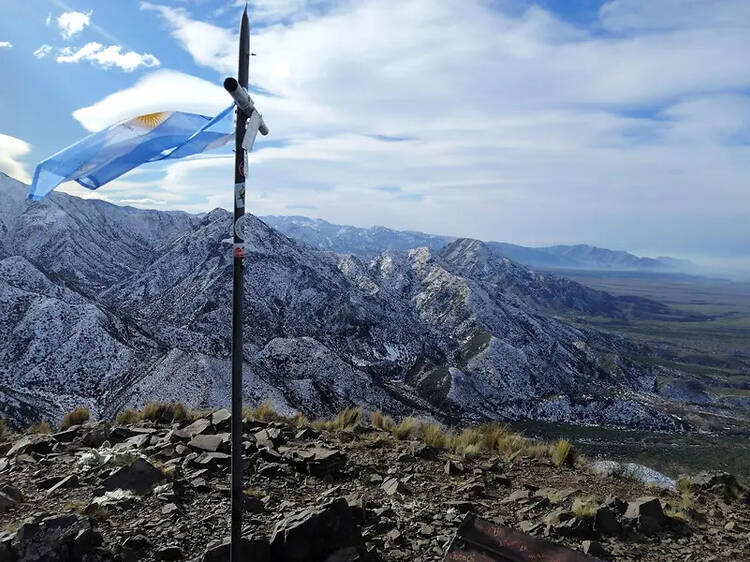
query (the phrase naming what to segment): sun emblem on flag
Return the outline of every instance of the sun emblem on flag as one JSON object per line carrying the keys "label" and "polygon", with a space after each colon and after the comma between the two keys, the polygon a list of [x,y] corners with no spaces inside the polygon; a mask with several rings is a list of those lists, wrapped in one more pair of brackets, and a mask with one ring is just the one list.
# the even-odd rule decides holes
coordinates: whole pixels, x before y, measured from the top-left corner
{"label": "sun emblem on flag", "polygon": [[140,128],[153,129],[165,121],[169,116],[171,112],[159,112],[155,113],[146,114],[136,117],[131,120],[131,124]]}

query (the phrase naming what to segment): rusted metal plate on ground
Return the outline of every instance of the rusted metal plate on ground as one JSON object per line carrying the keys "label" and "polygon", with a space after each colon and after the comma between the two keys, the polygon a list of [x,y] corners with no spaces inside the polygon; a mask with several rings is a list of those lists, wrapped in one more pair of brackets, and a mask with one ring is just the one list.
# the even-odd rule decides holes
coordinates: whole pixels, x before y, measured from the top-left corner
{"label": "rusted metal plate on ground", "polygon": [[597,559],[510,528],[497,525],[477,517],[472,514],[467,514],[449,547],[443,562],[593,562]]}

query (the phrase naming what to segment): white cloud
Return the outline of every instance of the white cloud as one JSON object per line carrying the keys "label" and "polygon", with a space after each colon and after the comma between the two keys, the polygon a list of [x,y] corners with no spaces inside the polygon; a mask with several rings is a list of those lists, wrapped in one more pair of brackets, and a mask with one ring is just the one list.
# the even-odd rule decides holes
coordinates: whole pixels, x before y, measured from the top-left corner
{"label": "white cloud", "polygon": [[29,183],[31,179],[23,164],[17,159],[24,156],[30,152],[31,146],[24,141],[15,137],[3,134],[0,134],[0,170],[8,175],[25,183]]}
{"label": "white cloud", "polygon": [[41,59],[45,57],[51,53],[53,49],[49,44],[43,44],[37,49],[32,53],[36,58]]}
{"label": "white cloud", "polygon": [[176,71],[164,69],[148,74],[131,87],[112,94],[93,105],[76,110],[72,115],[85,128],[90,131],[97,131],[118,122],[141,114],[169,110],[178,110],[210,115],[214,115],[231,104],[231,99],[223,88],[215,84],[199,78]]}
{"label": "white cloud", "polygon": [[237,43],[233,32],[201,21],[191,19],[183,9],[151,4],[143,1],[140,6],[144,10],[156,11],[168,22],[172,29],[172,34],[191,54],[198,64],[210,66],[219,71],[228,71],[232,66],[236,67],[236,63],[231,63],[237,59]]}
{"label": "white cloud", "polygon": [[52,13],[50,12],[48,12],[48,14],[45,20],[45,25],[48,26],[51,24],[52,20]]}
{"label": "white cloud", "polygon": [[124,52],[120,46],[115,45],[105,46],[96,42],[91,42],[75,50],[69,47],[60,50],[56,59],[57,63],[77,63],[83,60],[87,60],[98,66],[105,68],[117,67],[124,71],[129,72],[141,67],[155,67],[160,65],[160,61],[153,55],[148,53],[141,54],[133,51]]}
{"label": "white cloud", "polygon": [[57,22],[62,38],[68,40],[74,37],[90,25],[92,12],[87,12],[69,11],[63,13],[57,17]]}
{"label": "white cloud", "polygon": [[[610,247],[693,253],[716,251],[746,253],[750,243],[750,227],[737,210],[750,207],[750,195],[744,184],[750,176],[749,59],[736,54],[750,51],[750,23],[740,2],[693,2],[668,26],[670,2],[619,0],[606,4],[592,30],[572,25],[539,7],[509,12],[483,0],[429,0],[365,2],[342,0],[323,13],[301,11],[288,21],[262,27],[252,35],[251,81],[271,94],[255,96],[272,136],[258,141],[249,187],[253,213],[281,213],[304,204],[323,219],[365,225],[382,222],[390,226],[534,244],[588,242]],[[231,204],[225,185],[231,162],[216,160],[163,165],[164,182],[130,183],[128,197],[167,201],[164,207],[206,210],[220,201]],[[237,28],[224,28],[194,19],[187,10],[145,3],[143,9],[155,12],[196,63],[228,75],[236,71]],[[159,91],[176,92],[185,76],[154,73],[149,82],[115,94],[75,116],[89,127],[102,125],[122,103],[130,110],[157,109],[150,98]],[[204,94],[188,91],[175,98],[188,105],[210,97],[220,109],[223,91],[208,83]],[[384,185],[400,187],[398,194],[375,189]],[[267,141],[282,141],[283,146],[268,146]]]}
{"label": "white cloud", "polygon": [[9,48],[8,49],[13,47],[12,43],[8,41],[0,41],[0,49],[7,48]]}

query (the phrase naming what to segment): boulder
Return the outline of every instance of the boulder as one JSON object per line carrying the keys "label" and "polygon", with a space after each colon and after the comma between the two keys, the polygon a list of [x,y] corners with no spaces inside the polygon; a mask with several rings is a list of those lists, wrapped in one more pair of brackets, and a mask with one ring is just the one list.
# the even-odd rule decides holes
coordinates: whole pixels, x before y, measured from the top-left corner
{"label": "boulder", "polygon": [[385,480],[381,486],[385,493],[391,496],[398,494],[408,494],[409,490],[402,480],[393,477]]}
{"label": "boulder", "polygon": [[593,527],[595,532],[607,535],[618,535],[621,531],[621,525],[617,518],[617,514],[609,507],[605,506],[601,506],[595,511]]}
{"label": "boulder", "polygon": [[158,549],[155,554],[158,560],[171,561],[175,561],[182,560],[183,556],[182,552],[179,546],[165,546]]}
{"label": "boulder", "polygon": [[138,449],[143,448],[147,446],[151,440],[151,436],[146,434],[138,434],[128,438],[123,442],[122,447],[124,449]]}
{"label": "boulder", "polygon": [[204,452],[193,461],[198,468],[207,470],[209,472],[214,472],[218,470],[223,466],[229,466],[231,461],[231,457],[229,454],[217,452]]}
{"label": "boulder", "polygon": [[8,496],[12,499],[18,503],[22,502],[24,499],[22,492],[17,488],[10,484],[2,484],[0,487],[0,492]]}
{"label": "boulder", "polygon": [[731,474],[721,471],[704,471],[690,478],[691,484],[698,489],[711,492],[721,496],[727,501],[739,500],[750,504],[750,492],[737,482],[736,478]]}
{"label": "boulder", "polygon": [[444,469],[445,474],[451,476],[463,474],[465,470],[463,463],[449,459],[446,462]]}
{"label": "boulder", "polygon": [[653,534],[658,532],[664,524],[665,519],[662,507],[658,498],[652,497],[643,497],[629,503],[624,518],[634,521],[638,529],[647,534]]}
{"label": "boulder", "polygon": [[323,477],[329,475],[334,475],[340,473],[346,465],[347,457],[343,451],[322,447],[315,447],[308,449],[289,449],[283,452],[282,458],[290,464],[296,471],[318,477]]}
{"label": "boulder", "polygon": [[211,423],[216,429],[229,430],[231,423],[231,412],[226,409],[219,409],[211,414]]}
{"label": "boulder", "polygon": [[603,548],[601,544],[595,541],[587,540],[582,541],[582,549],[585,554],[596,557],[609,557],[609,553]]}
{"label": "boulder", "polygon": [[117,470],[111,475],[102,481],[101,485],[104,491],[111,491],[120,489],[130,491],[136,494],[141,495],[148,493],[160,482],[165,478],[163,473],[156,468],[150,463],[144,459],[140,458],[131,464],[124,466]]}
{"label": "boulder", "polygon": [[312,560],[324,560],[333,553],[344,548],[362,549],[364,545],[363,537],[347,502],[344,498],[338,498],[315,508],[305,509],[293,514],[281,521],[275,526],[271,540],[271,555],[274,562],[304,562]]}
{"label": "boulder", "polygon": [[[270,562],[271,558],[269,542],[264,539],[251,536],[241,538],[242,562]],[[227,562],[230,558],[230,547],[229,538],[224,541],[210,544],[202,557],[202,562]]]}
{"label": "boulder", "polygon": [[84,553],[96,546],[91,544],[91,536],[84,532],[93,530],[89,518],[73,513],[27,521],[17,531],[11,543],[14,552],[18,559],[27,562],[66,562],[72,558],[74,552]]}
{"label": "boulder", "polygon": [[259,447],[267,447],[272,449],[276,449],[285,443],[285,439],[280,429],[268,427],[259,431],[254,434],[255,439]]}
{"label": "boulder", "polygon": [[195,436],[202,433],[211,426],[211,422],[208,419],[200,418],[184,428],[180,429],[174,431],[174,435],[182,439],[191,439]]}
{"label": "boulder", "polygon": [[73,441],[79,434],[80,426],[72,426],[72,427],[64,431],[59,432],[52,435],[55,440],[61,443],[69,443]]}
{"label": "boulder", "polygon": [[18,502],[8,495],[0,491],[0,514],[4,513],[16,505]]}
{"label": "boulder", "polygon": [[219,434],[199,434],[192,438],[188,444],[191,447],[200,450],[210,452],[216,452],[220,449],[229,451],[230,433],[221,433]]}
{"label": "boulder", "polygon": [[54,438],[50,435],[42,434],[34,434],[23,437],[16,442],[7,453],[6,457],[12,457],[25,454],[35,453],[45,455],[50,453],[55,442]]}

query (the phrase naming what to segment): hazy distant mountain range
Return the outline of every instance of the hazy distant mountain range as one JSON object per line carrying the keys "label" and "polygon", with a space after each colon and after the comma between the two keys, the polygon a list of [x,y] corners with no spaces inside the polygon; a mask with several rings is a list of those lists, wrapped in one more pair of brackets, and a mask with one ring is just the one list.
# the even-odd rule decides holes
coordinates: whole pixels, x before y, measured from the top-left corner
{"label": "hazy distant mountain range", "polygon": [[[433,236],[429,247],[388,250],[368,259],[310,249],[252,216],[247,241],[245,311],[245,399],[252,404],[270,397],[283,412],[299,409],[310,415],[324,415],[354,403],[399,414],[431,415],[440,419],[533,418],[665,428],[681,425],[655,390],[661,368],[633,360],[649,350],[612,336],[576,327],[557,316],[570,313],[616,317],[669,309],[650,300],[618,298],[555,275],[540,274],[503,257],[478,240],[458,239],[441,248]],[[182,400],[194,406],[215,406],[228,401],[231,268],[231,214],[221,208],[202,215],[137,209],[55,193],[37,204],[25,200],[27,186],[0,174],[0,415],[19,426],[43,417],[54,419],[75,405],[86,405],[102,416],[152,400]],[[408,244],[425,240],[416,235]]]}
{"label": "hazy distant mountain range", "polygon": [[[312,219],[300,216],[266,216],[261,219],[274,228],[317,249],[345,253],[351,253],[364,258],[369,258],[389,249],[402,250],[422,246],[436,250],[455,240],[455,237],[426,234],[421,232],[392,230],[381,226],[365,228],[334,224],[320,219]],[[624,251],[617,251],[586,245],[558,245],[543,247],[528,247],[500,242],[489,241],[485,244],[500,255],[522,264],[538,268],[667,272],[696,272],[696,266],[692,262],[668,257],[649,258],[636,256]]]}

